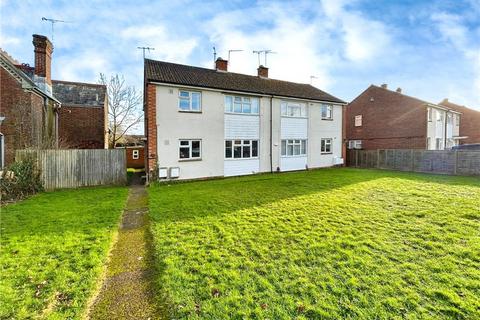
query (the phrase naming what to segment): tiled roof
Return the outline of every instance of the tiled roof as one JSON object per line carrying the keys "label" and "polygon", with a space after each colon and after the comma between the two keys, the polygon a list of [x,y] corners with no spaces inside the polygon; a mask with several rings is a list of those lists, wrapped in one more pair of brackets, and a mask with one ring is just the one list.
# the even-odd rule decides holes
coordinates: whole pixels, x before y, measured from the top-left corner
{"label": "tiled roof", "polygon": [[53,92],[54,96],[64,105],[68,105],[88,107],[102,107],[104,106],[106,91],[106,86],[98,84],[85,83],[54,80],[52,80]]}
{"label": "tiled roof", "polygon": [[236,91],[248,93],[252,93],[282,96],[288,97],[332,102],[341,103],[346,102],[310,85],[248,75],[236,73],[219,71],[211,69],[197,67],[145,59],[145,73],[147,81],[151,81],[165,83],[190,86]]}
{"label": "tiled roof", "polygon": [[480,111],[456,104],[449,101],[447,100],[449,99],[445,99],[438,104],[458,112],[462,113],[466,113],[473,112],[478,114],[479,115],[480,115]]}

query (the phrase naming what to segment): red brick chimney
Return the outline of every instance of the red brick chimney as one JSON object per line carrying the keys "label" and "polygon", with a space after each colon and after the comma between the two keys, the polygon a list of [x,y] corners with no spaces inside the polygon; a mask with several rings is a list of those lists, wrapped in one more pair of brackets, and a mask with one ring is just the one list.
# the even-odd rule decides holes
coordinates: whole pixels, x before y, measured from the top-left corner
{"label": "red brick chimney", "polygon": [[53,45],[47,37],[41,35],[33,34],[33,41],[35,56],[35,62],[34,75],[45,78],[45,83],[50,86],[52,85],[51,78],[51,61],[53,49]]}
{"label": "red brick chimney", "polygon": [[228,71],[228,61],[223,59],[220,56],[215,62],[216,70],[219,71]]}
{"label": "red brick chimney", "polygon": [[268,78],[268,70],[270,70],[266,67],[262,65],[261,65],[257,68],[258,76],[261,77]]}

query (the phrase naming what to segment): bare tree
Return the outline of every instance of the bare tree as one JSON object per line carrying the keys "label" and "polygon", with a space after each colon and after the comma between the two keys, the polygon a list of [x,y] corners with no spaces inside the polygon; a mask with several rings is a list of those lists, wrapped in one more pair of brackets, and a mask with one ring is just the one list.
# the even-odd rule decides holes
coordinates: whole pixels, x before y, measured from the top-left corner
{"label": "bare tree", "polygon": [[100,83],[107,86],[108,102],[109,108],[108,112],[109,140],[109,146],[113,149],[129,130],[133,128],[141,122],[143,118],[143,113],[140,108],[142,101],[142,95],[132,86],[127,85],[123,76],[113,75],[108,80],[105,74],[100,74]]}

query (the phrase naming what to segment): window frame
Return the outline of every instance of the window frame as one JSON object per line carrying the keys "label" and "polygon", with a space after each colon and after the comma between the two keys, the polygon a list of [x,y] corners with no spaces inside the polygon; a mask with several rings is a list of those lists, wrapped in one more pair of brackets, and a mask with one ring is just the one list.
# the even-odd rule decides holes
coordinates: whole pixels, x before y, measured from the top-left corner
{"label": "window frame", "polygon": [[[324,120],[333,120],[333,104],[322,104],[321,107],[321,119]],[[327,115],[328,116],[324,116],[324,108],[326,108],[327,112],[326,111]]]}
{"label": "window frame", "polygon": [[[300,118],[304,119],[308,118],[308,110],[307,105],[306,103],[298,102],[294,102],[283,100],[285,101],[281,101],[280,106],[280,111],[281,117],[294,118]],[[295,108],[299,108],[300,110],[300,115],[290,115],[289,109],[293,109]],[[285,113],[284,111],[285,108]],[[303,109],[303,114],[302,112]]]}
{"label": "window frame", "polygon": [[[229,114],[248,115],[252,115],[256,116],[260,114],[260,98],[258,97],[252,96],[230,95],[225,94],[224,97],[224,113]],[[241,108],[239,112],[235,111],[235,104],[239,103]],[[231,98],[231,103],[230,110],[227,110],[227,100]],[[244,106],[249,105],[250,112],[244,112]],[[255,112],[253,112],[254,108],[254,101],[256,101],[257,107]],[[242,100],[239,102],[236,102],[237,98]]]}
{"label": "window frame", "polygon": [[137,149],[133,150],[132,151],[132,159],[134,160],[138,160],[139,158],[139,150]]}
{"label": "window frame", "polygon": [[[281,146],[280,151],[281,157],[286,157],[290,158],[295,157],[306,157],[308,154],[308,139],[282,139],[281,142]],[[289,145],[291,148],[292,152],[293,153],[289,155]],[[298,147],[299,153],[295,154],[296,147]],[[298,141],[300,142],[295,142]]]}
{"label": "window frame", "polygon": [[460,114],[455,114],[454,117],[454,119],[456,127],[460,127]]}
{"label": "window frame", "polygon": [[[321,154],[333,154],[333,139],[331,138],[321,138]],[[328,152],[326,149],[326,148],[328,144],[329,148]]]}
{"label": "window frame", "polygon": [[[198,113],[202,113],[202,92],[200,91],[179,89],[178,92],[178,111],[181,112]],[[188,93],[189,109],[182,109],[180,105],[183,98],[184,99],[186,98],[181,96],[182,92],[184,92]],[[199,109],[197,110],[192,108],[193,100],[193,94],[198,94],[199,96]]]}
{"label": "window frame", "polygon": [[433,120],[433,108],[429,107],[426,109],[428,109],[427,112],[427,118],[428,122],[432,122]]}
{"label": "window frame", "polygon": [[363,125],[363,115],[356,115],[354,119],[354,126],[357,127],[362,127]]}
{"label": "window frame", "polygon": [[[224,160],[240,160],[259,159],[259,139],[226,139],[224,143]],[[249,151],[250,157],[244,157],[244,149],[249,146]],[[235,147],[240,147],[240,157],[235,157]],[[227,148],[231,149],[230,153],[230,157],[227,157]],[[256,143],[256,156],[254,156],[254,149],[253,147]],[[229,147],[227,147],[227,143],[231,143]]]}
{"label": "window frame", "polygon": [[[179,161],[192,161],[201,160],[202,158],[202,139],[179,139],[178,146],[178,157]],[[192,156],[193,150],[193,142],[199,142],[199,155],[198,157],[194,157]],[[187,158],[182,158],[181,155],[181,149],[183,148],[187,148],[189,149],[189,153]],[[182,145],[182,142],[188,142],[188,145]]]}

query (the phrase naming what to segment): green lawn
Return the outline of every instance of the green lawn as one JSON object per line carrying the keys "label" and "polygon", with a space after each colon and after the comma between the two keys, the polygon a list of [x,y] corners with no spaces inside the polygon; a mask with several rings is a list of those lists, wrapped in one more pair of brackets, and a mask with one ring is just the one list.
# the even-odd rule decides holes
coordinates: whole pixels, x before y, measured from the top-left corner
{"label": "green lawn", "polygon": [[177,318],[232,319],[273,319],[368,318],[373,319],[410,318],[439,318],[480,319],[480,178],[438,176],[384,171],[345,169],[326,169],[307,172],[256,176],[155,186],[149,188],[152,225],[158,271],[157,284],[161,292],[158,299],[168,316]]}
{"label": "green lawn", "polygon": [[24,201],[1,208],[1,241],[0,264],[1,270],[0,293],[0,319],[30,319],[34,318],[57,319],[80,318],[85,310],[86,304],[99,278],[114,233],[117,229],[128,192],[127,188],[113,187],[115,188],[90,188],[42,193]]}

